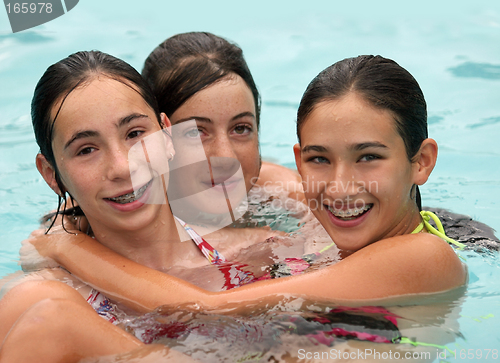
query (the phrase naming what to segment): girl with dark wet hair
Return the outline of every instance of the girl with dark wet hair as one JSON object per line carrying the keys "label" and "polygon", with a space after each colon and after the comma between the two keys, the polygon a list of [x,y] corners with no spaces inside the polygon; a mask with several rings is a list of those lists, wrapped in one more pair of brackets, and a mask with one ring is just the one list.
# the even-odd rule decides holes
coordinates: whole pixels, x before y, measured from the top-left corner
{"label": "girl with dark wet hair", "polygon": [[[182,242],[177,230],[177,224],[168,203],[158,204],[148,203],[148,198],[163,193],[163,189],[157,187],[159,177],[151,166],[141,169],[141,165],[136,165],[133,172],[148,178],[139,195],[132,190],[129,162],[129,151],[136,143],[143,144],[152,136],[159,135],[166,156],[176,154],[166,127],[171,126],[166,116],[158,112],[156,101],[148,85],[130,65],[112,56],[96,51],[75,53],[48,68],[36,87],[32,105],[33,126],[40,151],[36,159],[37,168],[46,182],[60,198],[74,200],[87,219],[93,239],[121,255],[154,268],[171,267],[179,258],[200,257],[196,244]],[[85,357],[108,355],[142,348],[142,343],[112,324],[117,320],[117,309],[104,295],[60,269],[42,271],[25,277],[26,281],[8,291],[0,301],[0,339],[4,342],[0,351],[0,362],[29,361],[34,359],[41,362],[76,362]],[[36,339],[36,343],[27,351],[21,348],[27,339]],[[175,357],[180,355],[158,346],[157,352]],[[76,238],[88,234],[63,232]],[[163,164],[164,173],[169,172],[166,160]]]}
{"label": "girl with dark wet hair", "polygon": [[258,137],[260,121],[260,95],[243,55],[241,48],[225,39],[210,33],[202,32],[191,32],[174,35],[166,40],[153,50],[145,62],[142,74],[150,85],[158,101],[160,111],[165,113],[173,125],[192,119],[196,120],[206,153],[208,157],[230,157],[239,160],[244,175],[247,192],[255,185],[257,189],[265,188],[267,190],[280,192],[299,200],[303,197],[300,181],[296,172],[281,166],[267,162],[261,162],[259,151]]}
{"label": "girl with dark wet hair", "polygon": [[[236,289],[219,293],[208,292],[157,271],[147,270],[148,281],[163,288],[149,291],[136,290],[131,286],[141,287],[146,272],[143,267],[123,258],[116,258],[116,265],[121,266],[111,280],[102,281],[98,276],[107,270],[100,264],[93,269],[82,270],[83,260],[92,263],[94,255],[106,254],[107,250],[90,239],[73,244],[70,237],[65,237],[71,247],[60,253],[53,253],[54,248],[39,247],[43,254],[55,259],[69,270],[74,269],[78,276],[117,297],[127,296],[130,306],[140,305],[147,311],[164,304],[178,304],[196,301],[203,306],[212,307],[226,303],[259,299],[276,295],[292,294],[333,301],[378,299],[410,294],[442,292],[463,285],[466,280],[466,270],[447,242],[455,243],[440,230],[436,230],[429,222],[431,214],[419,211],[416,187],[426,182],[436,163],[437,145],[433,139],[427,138],[426,105],[418,83],[407,71],[393,61],[379,56],[359,56],[336,63],[319,74],[307,88],[299,107],[297,127],[299,142],[294,148],[296,163],[303,180],[308,205],[340,250],[341,261],[328,267],[298,276],[256,282]],[[314,256],[303,256],[306,263],[314,262]]]}

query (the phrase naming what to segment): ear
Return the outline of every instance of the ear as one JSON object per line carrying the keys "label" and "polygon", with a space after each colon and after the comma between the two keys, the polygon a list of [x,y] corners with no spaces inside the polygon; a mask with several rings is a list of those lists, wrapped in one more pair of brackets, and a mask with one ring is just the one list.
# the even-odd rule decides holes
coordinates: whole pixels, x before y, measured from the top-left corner
{"label": "ear", "polygon": [[166,114],[162,112],[160,115],[160,124],[162,128],[167,128],[171,127],[171,123]]}
{"label": "ear", "polygon": [[426,138],[422,143],[419,150],[415,156],[413,167],[413,178],[414,184],[423,185],[428,179],[430,175],[436,164],[437,157],[438,151],[438,147],[436,141],[430,138]]}
{"label": "ear", "polygon": [[63,194],[60,189],[57,183],[55,170],[45,157],[45,156],[39,153],[36,157],[36,166],[39,172],[42,176],[51,189],[58,195],[63,196]]}
{"label": "ear", "polygon": [[161,122],[161,126],[163,129],[167,129],[166,131],[170,136],[168,142],[169,140],[168,152],[171,153],[170,156],[169,160],[172,160],[175,155],[175,151],[172,140],[172,132],[171,128],[172,126],[170,121],[164,112],[160,114]]}
{"label": "ear", "polygon": [[300,175],[302,174],[301,171],[301,151],[300,144],[298,143],[294,145],[293,148],[295,159],[297,170]]}

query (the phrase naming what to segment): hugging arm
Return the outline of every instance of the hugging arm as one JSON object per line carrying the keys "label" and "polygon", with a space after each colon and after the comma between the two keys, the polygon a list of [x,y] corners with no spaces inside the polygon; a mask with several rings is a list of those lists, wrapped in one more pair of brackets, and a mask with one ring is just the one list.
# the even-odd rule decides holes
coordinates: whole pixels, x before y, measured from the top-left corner
{"label": "hugging arm", "polygon": [[[76,362],[87,356],[94,356],[114,354],[138,348],[143,344],[130,335],[98,316],[77,291],[65,284],[57,281],[40,280],[24,282],[10,290],[0,301],[0,318],[2,322],[0,330],[0,362]],[[97,341],[105,335],[107,343]],[[26,349],[26,341],[30,342],[30,348]]]}
{"label": "hugging arm", "polygon": [[174,305],[190,303],[197,303],[208,308],[215,308],[229,303],[252,302],[283,295],[307,296],[312,299],[334,301],[361,300],[372,300],[407,294],[440,292],[454,288],[464,284],[466,277],[466,271],[453,250],[448,244],[435,236],[427,234],[419,234],[394,237],[374,243],[354,253],[337,264],[298,276],[256,282],[236,289],[217,293],[209,292],[177,278],[140,265],[117,254],[83,234],[73,235],[48,235],[36,238],[33,242],[42,255],[53,258],[81,279],[107,295],[141,312],[152,310],[162,305]]}
{"label": "hugging arm", "polygon": [[[59,281],[40,280],[23,282],[8,292],[0,302],[0,362],[15,362],[64,363],[79,362],[84,358],[114,355],[119,359],[139,361],[173,361],[192,362],[191,358],[181,353],[156,344],[146,345],[128,333],[100,317],[81,296],[76,290]],[[29,341],[29,349],[26,348]]]}

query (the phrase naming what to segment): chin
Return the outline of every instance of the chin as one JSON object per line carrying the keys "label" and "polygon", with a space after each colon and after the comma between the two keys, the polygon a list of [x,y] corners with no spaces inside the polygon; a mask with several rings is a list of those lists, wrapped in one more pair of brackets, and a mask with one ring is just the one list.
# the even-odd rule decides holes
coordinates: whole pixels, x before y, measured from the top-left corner
{"label": "chin", "polygon": [[343,233],[342,234],[336,233],[331,233],[330,235],[332,239],[336,244],[337,247],[342,250],[355,252],[367,246],[373,242],[368,242],[366,238],[358,237],[351,234],[351,235]]}

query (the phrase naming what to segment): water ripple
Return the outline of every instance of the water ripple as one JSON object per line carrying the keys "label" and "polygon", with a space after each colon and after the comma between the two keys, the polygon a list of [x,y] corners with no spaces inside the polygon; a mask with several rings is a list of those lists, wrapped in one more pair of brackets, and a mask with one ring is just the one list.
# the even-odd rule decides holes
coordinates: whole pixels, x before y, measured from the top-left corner
{"label": "water ripple", "polygon": [[34,44],[38,44],[55,40],[55,38],[46,36],[34,31],[24,31],[26,32],[14,33],[0,35],[0,42],[4,40],[11,39],[20,43]]}
{"label": "water ripple", "polygon": [[500,123],[500,116],[496,116],[498,117],[490,117],[482,120],[478,122],[473,124],[467,125],[467,127],[473,129],[484,126],[491,125],[495,124]]}
{"label": "water ripple", "polygon": [[480,78],[492,80],[500,80],[500,65],[491,64],[487,63],[482,63],[466,62],[455,67],[449,68],[448,69],[453,75],[457,77],[468,78]]}
{"label": "water ripple", "polygon": [[263,101],[264,105],[272,107],[284,107],[296,109],[299,107],[298,103],[294,102],[284,101],[275,100],[271,100],[269,101]]}
{"label": "water ripple", "polygon": [[440,116],[429,116],[427,121],[429,125],[436,124],[444,120],[444,117]]}

